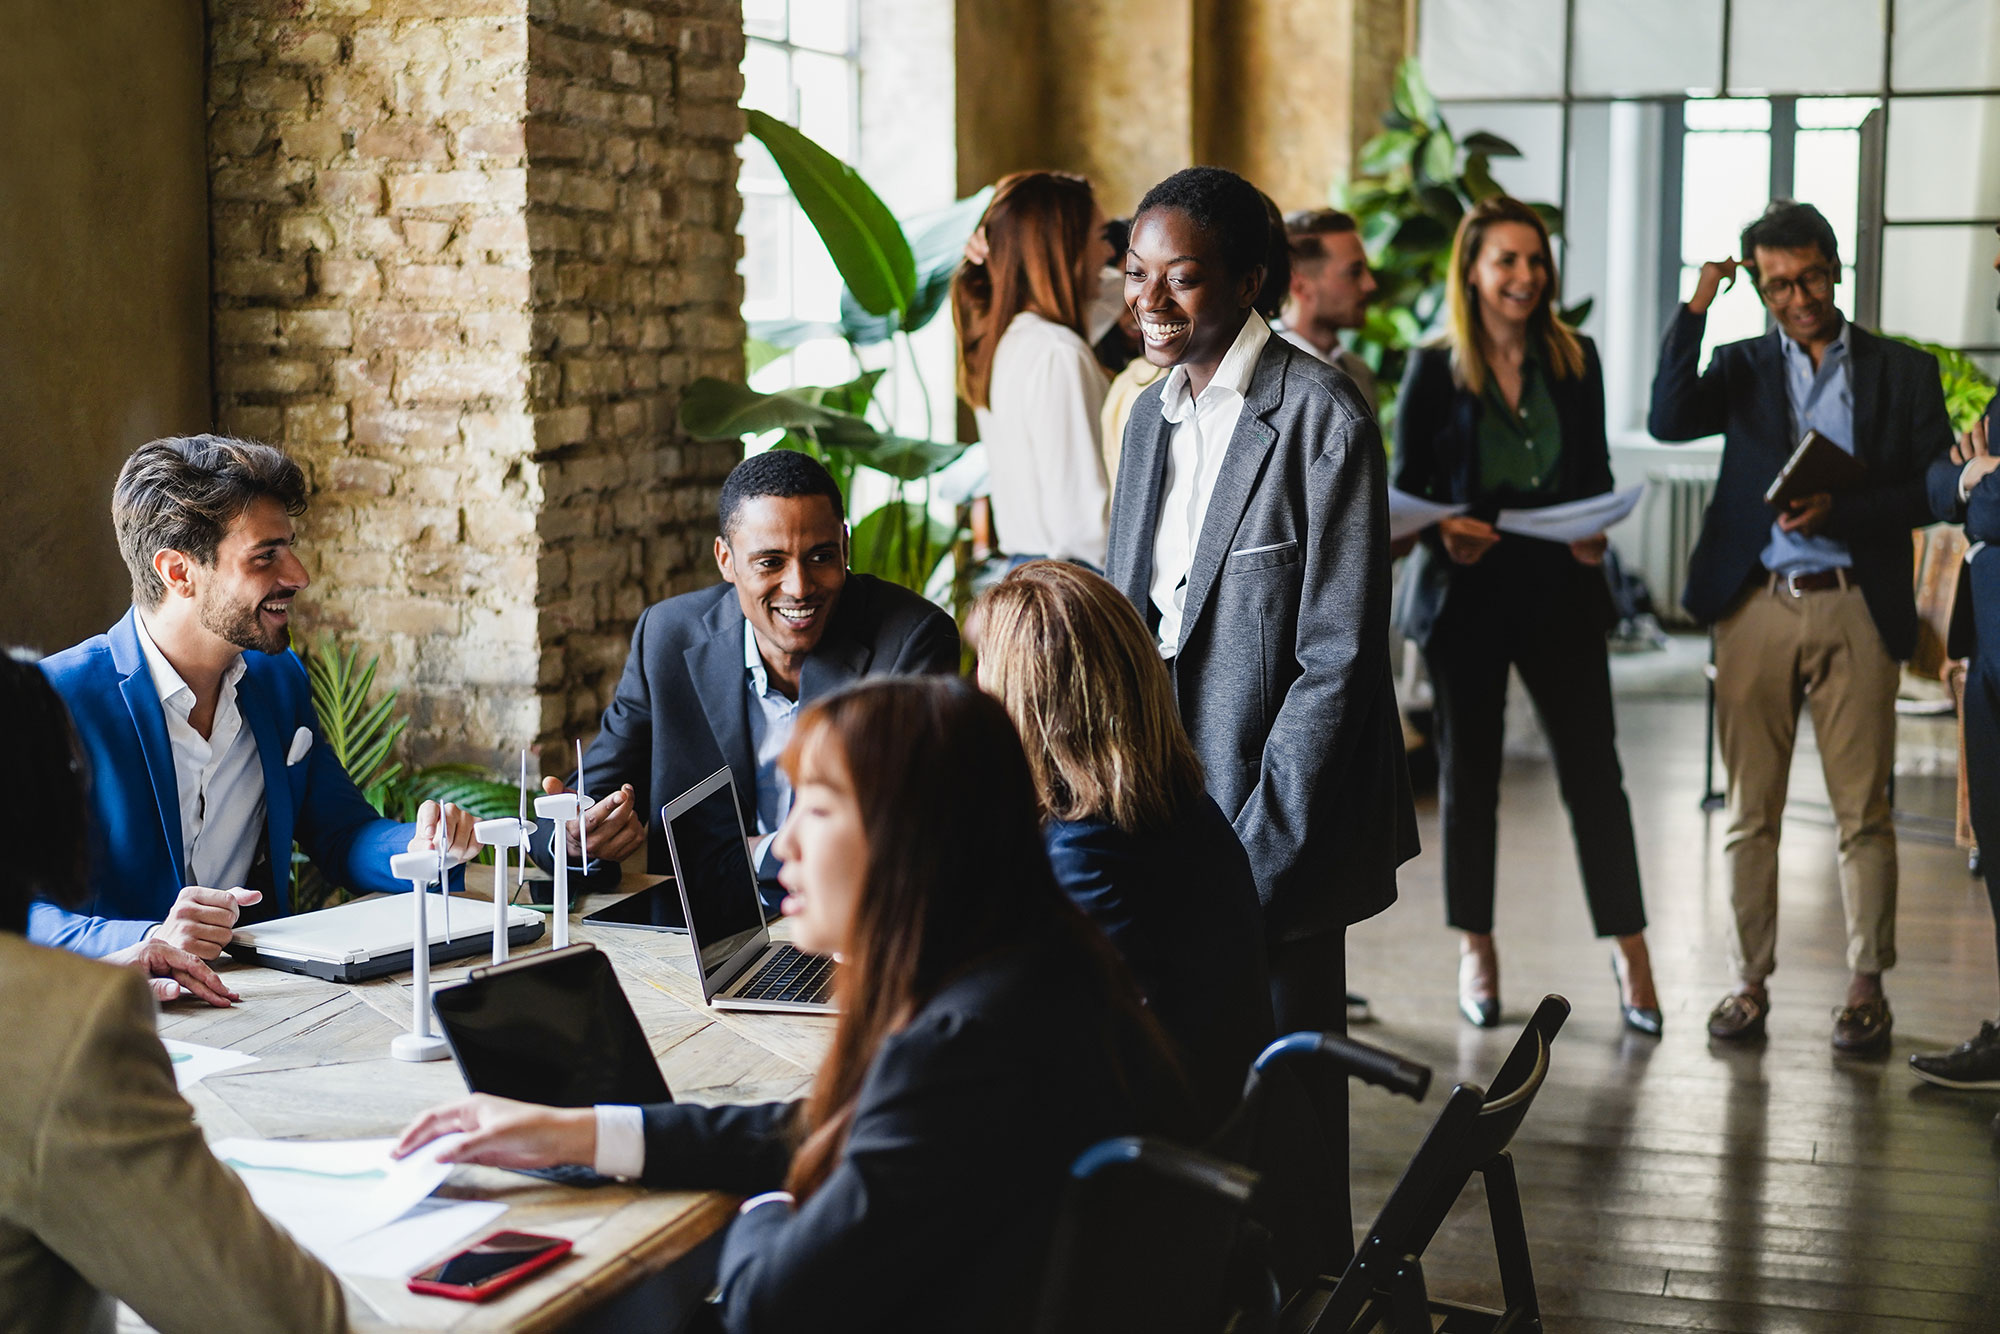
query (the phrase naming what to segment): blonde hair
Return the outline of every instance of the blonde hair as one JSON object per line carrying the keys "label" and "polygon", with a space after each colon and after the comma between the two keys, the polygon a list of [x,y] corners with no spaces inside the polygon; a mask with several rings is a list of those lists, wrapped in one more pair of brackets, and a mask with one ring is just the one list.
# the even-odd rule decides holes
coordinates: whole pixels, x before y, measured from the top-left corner
{"label": "blonde hair", "polygon": [[1044,817],[1057,820],[1106,819],[1128,833],[1159,827],[1172,818],[1178,803],[1203,784],[1202,768],[1181,721],[1167,674],[1154,642],[1132,604],[1106,579],[1069,563],[1043,560],[1024,564],[981,595],[974,612],[981,624],[978,675],[980,685],[999,699],[1020,732]]}
{"label": "blonde hair", "polygon": [[997,345],[1014,318],[1025,309],[1082,335],[1094,274],[1083,273],[1083,261],[1089,250],[1095,205],[1089,180],[1069,173],[1038,171],[1013,173],[999,181],[980,224],[989,248],[984,264],[962,262],[951,284],[952,317],[959,348],[956,391],[973,408],[988,408],[992,365]]}
{"label": "blonde hair", "polygon": [[1528,338],[1539,343],[1552,375],[1558,378],[1576,378],[1584,372],[1584,353],[1576,331],[1556,314],[1553,303],[1557,284],[1549,233],[1541,216],[1531,207],[1503,194],[1481,201],[1462,217],[1452,247],[1447,278],[1448,321],[1445,341],[1451,352],[1455,380],[1476,395],[1483,393],[1490,374],[1481,341],[1484,333],[1479,320],[1477,295],[1470,278],[1488,230],[1497,223],[1515,223],[1532,228],[1538,236],[1550,275],[1539,303],[1528,319]]}

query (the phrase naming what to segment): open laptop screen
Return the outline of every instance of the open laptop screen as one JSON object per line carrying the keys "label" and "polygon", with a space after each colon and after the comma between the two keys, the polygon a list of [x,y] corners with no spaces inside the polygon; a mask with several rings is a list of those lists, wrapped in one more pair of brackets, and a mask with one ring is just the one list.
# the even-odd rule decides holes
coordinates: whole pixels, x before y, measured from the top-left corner
{"label": "open laptop screen", "polygon": [[586,945],[475,971],[468,982],[435,992],[432,1005],[471,1090],[549,1106],[576,1107],[602,1103],[642,1105],[672,1100],[644,1032],[605,954]]}
{"label": "open laptop screen", "polygon": [[698,950],[702,973],[710,979],[746,948],[765,939],[766,924],[733,787],[725,768],[663,811],[676,876],[686,897],[689,931]]}

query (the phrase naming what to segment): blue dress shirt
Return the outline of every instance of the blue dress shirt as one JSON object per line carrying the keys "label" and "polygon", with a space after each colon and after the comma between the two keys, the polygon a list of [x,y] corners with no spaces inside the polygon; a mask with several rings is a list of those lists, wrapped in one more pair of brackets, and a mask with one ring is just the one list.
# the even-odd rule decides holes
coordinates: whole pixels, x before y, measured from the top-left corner
{"label": "blue dress shirt", "polygon": [[[1849,366],[1849,325],[1843,320],[1839,336],[1825,350],[1816,369],[1808,350],[1780,332],[1787,398],[1791,410],[1794,440],[1802,438],[1808,430],[1816,430],[1852,455],[1856,450],[1853,435],[1853,395]],[[1770,531],[1770,539],[1760,556],[1763,567],[1780,575],[1805,574],[1852,566],[1852,558],[1846,543],[1830,537],[1783,531],[1774,519]]]}

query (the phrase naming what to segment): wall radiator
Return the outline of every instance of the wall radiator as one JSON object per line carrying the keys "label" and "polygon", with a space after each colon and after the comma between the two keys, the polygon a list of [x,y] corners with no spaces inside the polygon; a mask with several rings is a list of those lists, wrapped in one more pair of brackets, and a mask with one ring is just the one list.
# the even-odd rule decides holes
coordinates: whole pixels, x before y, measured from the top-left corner
{"label": "wall radiator", "polygon": [[1688,626],[1694,623],[1680,605],[1689,564],[1716,486],[1712,467],[1681,465],[1655,467],[1647,472],[1648,489],[1642,509],[1643,532],[1641,570],[1650,590],[1658,618],[1666,625]]}

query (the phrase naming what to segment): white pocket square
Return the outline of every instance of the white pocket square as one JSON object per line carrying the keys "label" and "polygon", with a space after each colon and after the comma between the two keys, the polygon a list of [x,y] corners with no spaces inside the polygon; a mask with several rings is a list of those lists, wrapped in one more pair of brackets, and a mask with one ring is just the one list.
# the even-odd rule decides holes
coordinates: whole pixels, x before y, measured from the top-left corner
{"label": "white pocket square", "polygon": [[313,735],[308,727],[302,726],[296,730],[290,746],[286,762],[288,767],[298,765],[311,750],[313,743]]}

